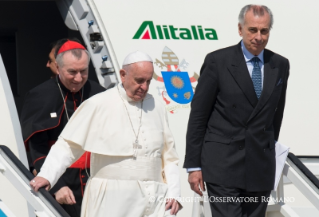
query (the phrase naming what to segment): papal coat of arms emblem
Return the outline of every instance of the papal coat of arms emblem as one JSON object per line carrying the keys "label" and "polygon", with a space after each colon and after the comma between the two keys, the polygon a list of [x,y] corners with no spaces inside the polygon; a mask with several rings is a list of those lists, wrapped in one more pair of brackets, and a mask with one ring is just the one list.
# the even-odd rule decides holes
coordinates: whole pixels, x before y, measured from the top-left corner
{"label": "papal coat of arms emblem", "polygon": [[179,59],[173,51],[167,47],[164,47],[162,54],[162,61],[155,59],[154,64],[161,70],[161,74],[155,71],[153,77],[156,81],[165,83],[163,88],[158,87],[159,93],[162,97],[167,106],[168,112],[175,113],[177,108],[189,108],[189,104],[193,98],[194,92],[194,86],[198,79],[198,74],[194,72],[194,76],[190,77],[187,70],[189,63],[185,60],[179,61]]}

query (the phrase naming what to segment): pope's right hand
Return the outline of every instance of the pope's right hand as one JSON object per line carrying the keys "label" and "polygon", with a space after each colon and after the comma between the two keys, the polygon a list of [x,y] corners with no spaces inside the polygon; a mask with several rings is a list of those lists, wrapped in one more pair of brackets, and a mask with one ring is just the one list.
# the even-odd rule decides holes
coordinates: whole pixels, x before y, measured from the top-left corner
{"label": "pope's right hand", "polygon": [[75,198],[73,193],[69,187],[65,186],[66,187],[63,187],[58,191],[55,193],[55,197],[58,203],[63,204],[65,204],[72,205],[76,203]]}
{"label": "pope's right hand", "polygon": [[188,182],[189,182],[191,189],[201,196],[203,196],[202,191],[205,191],[205,188],[202,177],[202,171],[198,170],[200,171],[195,171],[189,172]]}
{"label": "pope's right hand", "polygon": [[39,192],[37,191],[44,186],[47,191],[50,189],[50,184],[48,180],[42,177],[36,176],[38,177],[36,177],[29,182],[31,183],[29,183],[32,188],[35,192]]}

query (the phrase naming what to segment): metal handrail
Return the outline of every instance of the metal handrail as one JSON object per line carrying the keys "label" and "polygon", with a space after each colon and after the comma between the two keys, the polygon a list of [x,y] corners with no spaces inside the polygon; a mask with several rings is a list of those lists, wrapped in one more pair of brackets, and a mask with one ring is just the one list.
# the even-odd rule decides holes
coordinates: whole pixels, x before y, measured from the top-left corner
{"label": "metal handrail", "polygon": [[28,183],[35,177],[31,173],[12,152],[9,148],[3,145],[0,145],[0,171],[14,186],[28,202],[35,210],[35,214],[39,217],[70,217],[68,214],[52,196],[49,192],[42,188],[37,192],[33,191]]}

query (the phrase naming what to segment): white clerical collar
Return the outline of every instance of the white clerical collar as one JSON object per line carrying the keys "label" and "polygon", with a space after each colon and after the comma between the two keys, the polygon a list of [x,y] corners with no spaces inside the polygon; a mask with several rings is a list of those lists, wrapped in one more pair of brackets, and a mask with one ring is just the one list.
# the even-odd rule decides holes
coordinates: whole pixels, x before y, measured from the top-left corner
{"label": "white clerical collar", "polygon": [[[123,99],[131,103],[133,102],[137,103],[137,101],[134,101],[132,98],[128,97],[122,83],[119,83],[118,85],[118,89],[120,94]],[[151,95],[147,93],[144,99],[144,100],[149,98]]]}

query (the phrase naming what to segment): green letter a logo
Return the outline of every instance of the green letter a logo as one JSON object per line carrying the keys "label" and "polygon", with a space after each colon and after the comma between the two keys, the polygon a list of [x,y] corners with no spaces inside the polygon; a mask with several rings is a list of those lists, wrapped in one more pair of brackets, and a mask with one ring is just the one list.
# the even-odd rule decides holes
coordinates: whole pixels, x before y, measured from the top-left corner
{"label": "green letter a logo", "polygon": [[[134,39],[157,39],[157,38],[154,26],[153,21],[144,21],[139,28],[135,34],[133,38]],[[151,37],[150,35],[151,32]],[[150,30],[150,34],[149,32]]]}

